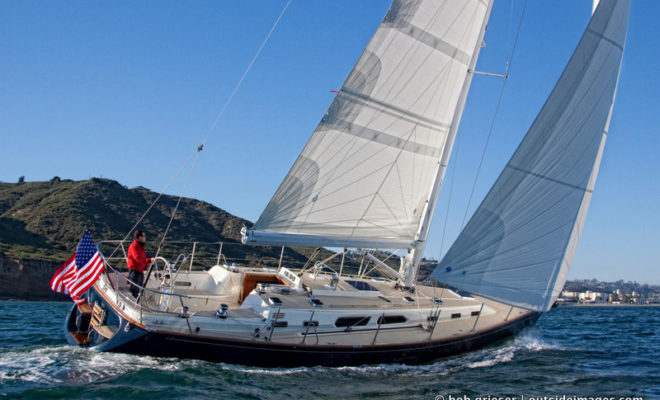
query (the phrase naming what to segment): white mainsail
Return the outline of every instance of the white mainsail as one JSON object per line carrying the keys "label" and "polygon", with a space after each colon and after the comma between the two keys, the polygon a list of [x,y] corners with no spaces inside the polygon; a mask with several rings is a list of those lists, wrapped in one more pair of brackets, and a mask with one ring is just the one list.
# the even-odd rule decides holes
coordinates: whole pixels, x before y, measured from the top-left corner
{"label": "white mainsail", "polygon": [[432,192],[436,192],[445,169],[446,156],[461,115],[471,76],[469,70],[475,64],[491,6],[491,0],[395,0],[373,37],[300,155],[254,226],[244,237],[245,243],[287,244],[377,248],[415,248],[423,215],[433,210]]}
{"label": "white mainsail", "polygon": [[485,198],[432,275],[435,280],[505,303],[543,312],[550,308],[563,288],[586,216],[604,147],[615,97],[626,34],[630,4],[630,0],[602,0],[562,75],[522,142]]}

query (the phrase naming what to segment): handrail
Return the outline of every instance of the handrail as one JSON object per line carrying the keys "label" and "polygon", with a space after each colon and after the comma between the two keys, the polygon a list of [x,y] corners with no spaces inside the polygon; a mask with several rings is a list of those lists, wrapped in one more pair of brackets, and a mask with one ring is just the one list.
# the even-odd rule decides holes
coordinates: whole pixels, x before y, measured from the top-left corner
{"label": "handrail", "polygon": [[[148,292],[164,295],[181,297],[188,298],[203,298],[209,296],[203,296],[189,295],[179,294],[172,292],[173,293],[164,292],[148,288],[144,286],[139,285],[131,281],[119,271],[106,262],[106,269],[110,268],[109,269],[130,284]],[[120,293],[117,287],[116,292]],[[106,273],[107,275],[107,270]]]}
{"label": "handrail", "polygon": [[123,259],[127,259],[127,255],[126,251],[124,247],[124,240],[104,240],[97,242],[97,247],[105,243],[117,243],[121,248],[123,255],[123,257],[117,256],[119,257],[115,257],[109,256],[111,257],[106,258],[106,260],[113,260],[117,259],[118,260]]}
{"label": "handrail", "polygon": [[[178,315],[178,313],[168,311],[156,310],[144,305],[138,303],[133,299],[129,297],[125,294],[118,290],[115,291],[122,301],[131,304],[140,310],[140,323],[142,323],[142,310],[146,310],[150,312],[159,313],[165,314]],[[121,278],[127,279],[120,272],[116,274],[123,277]],[[110,268],[114,271],[116,271],[111,266]],[[135,285],[134,283],[129,281],[129,283]],[[148,291],[152,291],[151,289],[147,289]],[[107,272],[103,272],[107,275]],[[172,293],[168,295],[173,295]],[[110,281],[109,276],[108,279]],[[136,300],[139,301],[139,299]]]}
{"label": "handrail", "polygon": [[152,308],[142,303],[142,293],[147,292],[158,295],[165,296],[172,296],[179,299],[182,305],[183,303],[183,299],[207,299],[211,296],[181,294],[173,292],[166,292],[149,288],[145,286],[139,285],[129,280],[124,274],[113,267],[106,261],[105,263],[106,269],[104,272],[112,286],[112,283],[109,274],[114,273],[117,277],[122,279],[130,285],[137,287],[141,290],[137,299],[134,299],[119,290],[118,281],[115,289],[114,290],[121,299],[123,301],[136,307],[140,312],[140,323],[142,323],[142,311],[145,310],[149,312],[176,316],[180,316],[180,313]]}
{"label": "handrail", "polygon": [[[222,261],[228,265],[233,263],[240,264],[245,264],[249,259],[234,257],[227,257],[222,251],[229,246],[246,246],[239,242],[225,241],[209,242],[193,241],[177,240],[179,241],[169,241],[166,243],[176,245],[187,244],[193,246],[193,251],[188,253],[187,257],[192,258],[194,257],[194,261],[200,260],[211,261],[218,265]],[[97,242],[99,249],[105,244],[118,244],[117,249],[121,248],[121,254],[117,256],[104,257],[108,260],[125,260],[127,257],[127,246],[131,243],[127,240],[102,240]],[[211,250],[211,245],[218,245],[215,249]],[[312,261],[313,257],[310,257],[308,261]]]}
{"label": "handrail", "polygon": [[[146,286],[139,285],[131,281],[118,270],[110,265],[107,261],[110,260],[125,260],[128,258],[124,246],[125,240],[104,240],[97,242],[97,247],[105,243],[115,244],[116,243],[120,245],[124,257],[113,257],[107,258],[105,263],[106,267],[126,281],[130,285],[137,287],[140,291],[140,295],[138,296],[138,300],[140,299],[142,291],[145,291],[161,295],[172,296],[186,298],[206,298],[209,296],[186,295],[178,294],[173,292],[169,293],[147,288],[146,285],[147,279],[144,284]],[[183,258],[181,265],[191,256],[182,253],[178,255],[174,263],[175,264],[170,264],[164,257],[158,257],[153,261],[154,265],[159,258],[164,261],[166,267],[172,265],[176,266],[182,256]],[[220,244],[224,242],[195,242],[193,243],[208,244]],[[139,307],[143,307],[138,304],[122,294],[128,301]],[[181,267],[179,267],[173,281],[177,279]],[[119,287],[117,284],[116,292],[121,294]],[[173,243],[187,243],[185,242],[170,242]],[[159,310],[158,312],[163,312]]]}
{"label": "handrail", "polygon": [[[181,254],[180,254],[172,265],[172,266],[176,267],[177,264],[182,255],[184,257],[183,258],[180,265],[176,270],[176,272],[174,276],[170,281],[171,283],[176,282],[183,266],[183,265],[189,257],[193,257],[192,256]],[[193,253],[192,253],[194,256],[194,249],[193,247]],[[191,258],[191,262],[192,264],[192,260]],[[187,272],[190,273],[190,272],[191,271]]]}

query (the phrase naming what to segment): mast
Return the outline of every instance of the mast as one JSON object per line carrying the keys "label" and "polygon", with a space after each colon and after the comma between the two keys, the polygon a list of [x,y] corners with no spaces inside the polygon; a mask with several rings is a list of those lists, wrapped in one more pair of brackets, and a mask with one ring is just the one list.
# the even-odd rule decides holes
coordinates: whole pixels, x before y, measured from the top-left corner
{"label": "mast", "polygon": [[437,170],[431,188],[429,197],[424,206],[422,217],[420,221],[413,246],[405,257],[401,261],[400,273],[403,277],[403,287],[410,287],[414,286],[417,273],[420,265],[433,216],[435,211],[440,190],[452,151],[454,142],[466,101],[474,71],[478,58],[479,52],[482,46],[485,33],[492,8],[492,0],[488,6],[479,35],[468,70],[468,74],[464,82],[452,121],[450,127],[447,140],[440,160],[437,164]]}

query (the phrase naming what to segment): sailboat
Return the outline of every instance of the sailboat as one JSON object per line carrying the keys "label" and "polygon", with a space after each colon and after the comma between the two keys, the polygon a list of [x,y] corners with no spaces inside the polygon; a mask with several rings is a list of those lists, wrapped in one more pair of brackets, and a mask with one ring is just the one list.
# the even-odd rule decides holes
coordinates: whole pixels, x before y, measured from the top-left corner
{"label": "sailboat", "polygon": [[[483,347],[517,334],[551,308],[565,283],[590,202],[610,122],[625,42],[630,0],[602,0],[552,92],[502,173],[432,274],[432,279],[447,286],[442,290],[416,281],[430,226],[492,8],[491,0],[395,0],[321,121],[254,226],[242,231],[245,245],[311,246],[338,249],[333,257],[342,257],[351,249],[362,252],[379,276],[329,271],[323,260],[298,271],[283,265],[271,268],[217,264],[204,271],[187,270],[163,259],[166,268],[154,272],[136,300],[130,294],[130,282],[106,260],[106,270],[85,295],[88,307],[72,307],[65,321],[65,335],[71,344],[107,351],[201,359],[256,366],[279,367],[323,365],[334,366],[386,363],[416,364]],[[376,248],[403,252],[398,268],[380,258]]]}

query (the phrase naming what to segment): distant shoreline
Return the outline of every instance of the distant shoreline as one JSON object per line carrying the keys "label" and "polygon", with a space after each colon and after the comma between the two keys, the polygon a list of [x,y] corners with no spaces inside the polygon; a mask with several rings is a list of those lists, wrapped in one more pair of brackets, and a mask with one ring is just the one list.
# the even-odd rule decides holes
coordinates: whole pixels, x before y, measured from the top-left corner
{"label": "distant shoreline", "polygon": [[630,304],[624,303],[620,304],[606,303],[569,303],[567,304],[559,304],[558,307],[625,307],[629,306],[634,307],[655,307],[660,306],[660,304]]}

